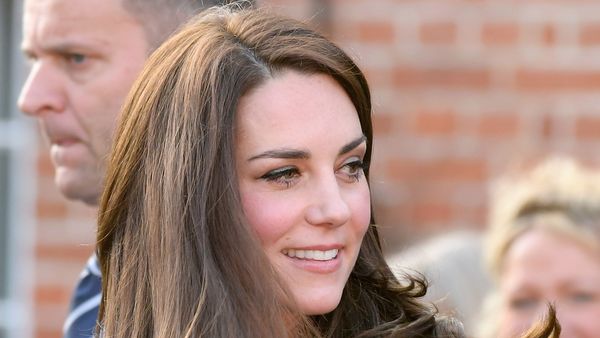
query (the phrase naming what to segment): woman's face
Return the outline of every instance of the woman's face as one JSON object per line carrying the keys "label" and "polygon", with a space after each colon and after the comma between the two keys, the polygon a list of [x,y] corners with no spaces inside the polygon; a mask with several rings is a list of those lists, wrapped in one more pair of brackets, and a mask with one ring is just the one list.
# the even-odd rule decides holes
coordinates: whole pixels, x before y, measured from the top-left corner
{"label": "woman's face", "polygon": [[363,172],[363,159],[366,149],[366,141],[354,106],[343,89],[330,77],[323,75],[307,75],[292,71],[286,71],[269,80],[243,97],[237,110],[236,153],[236,165],[242,201],[246,217],[258,236],[267,256],[287,284],[302,312],[308,315],[323,314],[332,311],[339,303],[343,289],[357,258],[362,240],[370,222],[370,197],[368,185]]}
{"label": "woman's face", "polygon": [[499,326],[500,330],[499,337],[516,337],[546,312],[548,302],[554,303],[562,329],[561,337],[568,337],[586,338],[597,337],[600,332],[600,253],[590,249],[563,235],[546,230],[535,229],[527,232],[517,238],[507,253],[500,281],[500,287],[502,303]]}

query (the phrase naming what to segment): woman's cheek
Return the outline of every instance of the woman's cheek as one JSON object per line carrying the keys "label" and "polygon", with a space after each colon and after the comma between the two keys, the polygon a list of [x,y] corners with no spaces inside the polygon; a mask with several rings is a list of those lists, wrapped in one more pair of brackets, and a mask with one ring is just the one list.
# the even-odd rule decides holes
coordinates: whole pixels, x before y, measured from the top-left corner
{"label": "woman's cheek", "polygon": [[247,192],[242,195],[242,203],[247,220],[252,228],[256,233],[260,241],[264,244],[272,243],[284,236],[287,231],[293,225],[291,220],[293,212],[291,203],[284,198],[279,198],[276,194],[270,193]]}

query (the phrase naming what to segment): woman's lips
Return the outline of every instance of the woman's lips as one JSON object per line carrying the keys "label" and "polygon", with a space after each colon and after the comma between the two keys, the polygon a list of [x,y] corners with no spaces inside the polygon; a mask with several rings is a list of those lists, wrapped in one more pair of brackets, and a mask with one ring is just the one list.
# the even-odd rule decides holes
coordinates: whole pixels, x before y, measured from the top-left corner
{"label": "woman's lips", "polygon": [[305,249],[284,249],[282,252],[294,266],[303,270],[311,272],[323,274],[337,271],[340,267],[342,262],[340,253],[341,249],[333,248],[327,250]]}

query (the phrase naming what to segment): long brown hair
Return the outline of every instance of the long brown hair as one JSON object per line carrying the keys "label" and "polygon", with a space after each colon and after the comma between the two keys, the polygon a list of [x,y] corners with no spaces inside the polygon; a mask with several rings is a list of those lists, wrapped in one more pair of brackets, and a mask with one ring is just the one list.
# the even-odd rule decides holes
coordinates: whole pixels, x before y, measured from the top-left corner
{"label": "long brown hair", "polygon": [[294,307],[291,297],[269,263],[244,216],[237,185],[234,160],[235,122],[237,105],[241,97],[280,71],[291,69],[303,73],[321,73],[331,76],[347,93],[356,108],[367,143],[365,162],[369,163],[372,147],[371,102],[369,89],[364,76],[354,62],[337,46],[299,22],[258,10],[235,11],[228,8],[217,8],[201,14],[170,39],[152,55],[126,101],[114,145],[99,213],[98,252],[104,278],[100,315],[101,331],[105,337],[284,337],[289,336],[364,337],[387,336],[421,337],[462,336],[460,325],[453,321],[437,320],[433,309],[417,300],[427,290],[423,281],[408,276],[402,283],[396,279],[384,261],[374,219],[365,236],[357,262],[347,283],[339,306],[332,313],[306,318]]}

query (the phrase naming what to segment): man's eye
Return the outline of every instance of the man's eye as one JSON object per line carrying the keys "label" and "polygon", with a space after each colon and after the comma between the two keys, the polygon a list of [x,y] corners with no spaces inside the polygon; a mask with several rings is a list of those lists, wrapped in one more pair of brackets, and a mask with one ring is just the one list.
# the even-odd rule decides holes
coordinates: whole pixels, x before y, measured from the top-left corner
{"label": "man's eye", "polygon": [[77,53],[71,53],[66,56],[66,58],[69,63],[76,64],[81,64],[85,62],[87,58],[86,57],[85,55]]}

